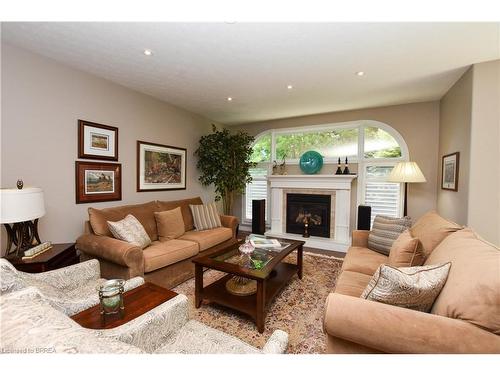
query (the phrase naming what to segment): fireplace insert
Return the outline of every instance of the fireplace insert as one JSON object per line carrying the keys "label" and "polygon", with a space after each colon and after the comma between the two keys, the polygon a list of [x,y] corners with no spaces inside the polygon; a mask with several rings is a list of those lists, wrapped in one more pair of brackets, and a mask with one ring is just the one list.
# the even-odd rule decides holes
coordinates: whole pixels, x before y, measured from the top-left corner
{"label": "fireplace insert", "polygon": [[311,236],[330,238],[331,203],[331,195],[309,194],[286,194],[286,233],[304,234],[304,223],[308,221],[308,231]]}

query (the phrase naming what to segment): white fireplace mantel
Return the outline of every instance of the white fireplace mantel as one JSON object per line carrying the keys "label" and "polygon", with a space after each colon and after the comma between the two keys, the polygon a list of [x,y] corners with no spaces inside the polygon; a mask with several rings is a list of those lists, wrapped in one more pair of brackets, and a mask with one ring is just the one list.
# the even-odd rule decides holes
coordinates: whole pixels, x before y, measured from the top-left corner
{"label": "white fireplace mantel", "polygon": [[[272,175],[268,176],[271,194],[271,228],[266,235],[284,238],[299,239],[306,241],[306,246],[311,247],[329,250],[346,251],[350,243],[350,219],[351,193],[352,181],[358,176],[354,175]],[[284,210],[286,210],[285,195],[287,190],[299,191],[302,190],[312,193],[316,190],[322,194],[330,193],[336,197],[332,202],[335,221],[333,234],[333,238],[314,237],[312,236],[306,239],[299,235],[295,234],[286,233],[286,226]]]}

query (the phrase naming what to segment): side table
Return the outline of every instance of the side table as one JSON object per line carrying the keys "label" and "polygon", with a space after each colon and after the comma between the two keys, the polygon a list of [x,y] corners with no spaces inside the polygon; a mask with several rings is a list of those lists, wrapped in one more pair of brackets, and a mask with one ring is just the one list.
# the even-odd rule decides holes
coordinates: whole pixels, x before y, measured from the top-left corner
{"label": "side table", "polygon": [[120,317],[120,314],[106,315],[104,319],[101,314],[101,307],[99,304],[70,317],[83,327],[90,329],[105,329],[114,328],[130,321],[149,311],[163,303],[173,298],[178,295],[177,293],[154,284],[147,282],[146,283],[128,291],[123,294],[124,310],[124,315]]}
{"label": "side table", "polygon": [[65,243],[63,244],[53,244],[52,248],[31,259],[23,260],[16,255],[7,256],[5,259],[9,261],[17,270],[30,273],[39,273],[57,269],[79,263],[80,259],[76,251],[74,243]]}

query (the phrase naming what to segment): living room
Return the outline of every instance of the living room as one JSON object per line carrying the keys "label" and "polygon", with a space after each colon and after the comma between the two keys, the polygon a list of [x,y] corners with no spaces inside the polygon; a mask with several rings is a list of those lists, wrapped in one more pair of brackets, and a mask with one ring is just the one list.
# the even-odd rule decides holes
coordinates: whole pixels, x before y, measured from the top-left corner
{"label": "living room", "polygon": [[336,354],[500,354],[500,115],[500,23],[490,18],[471,19],[461,14],[463,22],[304,22],[247,22],[245,15],[192,22],[126,22],[111,16],[107,22],[72,22],[77,18],[63,12],[56,23],[51,16],[19,17],[19,11],[1,23],[1,209],[2,353],[18,361],[20,353],[38,353],[45,360],[49,353],[210,354],[273,354],[272,361],[283,361],[292,354],[321,354],[335,362]]}

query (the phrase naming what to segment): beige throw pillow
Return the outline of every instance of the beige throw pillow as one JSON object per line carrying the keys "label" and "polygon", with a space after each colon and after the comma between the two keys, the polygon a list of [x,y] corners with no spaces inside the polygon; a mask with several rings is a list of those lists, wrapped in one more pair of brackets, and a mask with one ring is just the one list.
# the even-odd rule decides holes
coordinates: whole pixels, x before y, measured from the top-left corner
{"label": "beige throw pillow", "polygon": [[129,214],[124,219],[115,222],[107,221],[109,229],[115,238],[121,240],[137,245],[143,249],[148,246],[151,242],[150,238],[142,225],[133,215]]}
{"label": "beige throw pillow", "polygon": [[177,206],[177,208],[170,210],[159,212],[154,213],[157,224],[158,234],[160,241],[166,241],[171,240],[177,238],[181,236],[185,233],[185,228],[181,208]]}
{"label": "beige throw pillow", "polygon": [[435,211],[430,211],[425,214],[410,228],[410,232],[413,237],[419,238],[421,249],[425,257],[428,257],[437,245],[453,232],[463,229],[461,225],[455,223],[447,220],[442,217]]}
{"label": "beige throw pillow", "polygon": [[424,263],[425,259],[420,247],[418,238],[413,238],[408,230],[405,230],[395,241],[392,246],[389,254],[388,265],[395,267],[409,267],[420,266]]}
{"label": "beige throw pillow", "polygon": [[368,237],[368,248],[385,255],[389,255],[390,250],[393,243],[399,236],[400,234],[411,226],[411,218],[407,216],[402,218],[398,218],[380,215],[377,215],[374,220],[372,228]]}
{"label": "beige throw pillow", "polygon": [[360,297],[370,300],[429,313],[434,302],[444,285],[446,281],[451,264],[450,262],[444,264],[413,267],[396,268],[386,265],[381,265],[374,274],[368,285]]}
{"label": "beige throw pillow", "polygon": [[217,210],[215,202],[205,205],[190,205],[191,210],[194,222],[195,230],[199,231],[211,229],[222,226],[219,214]]}

